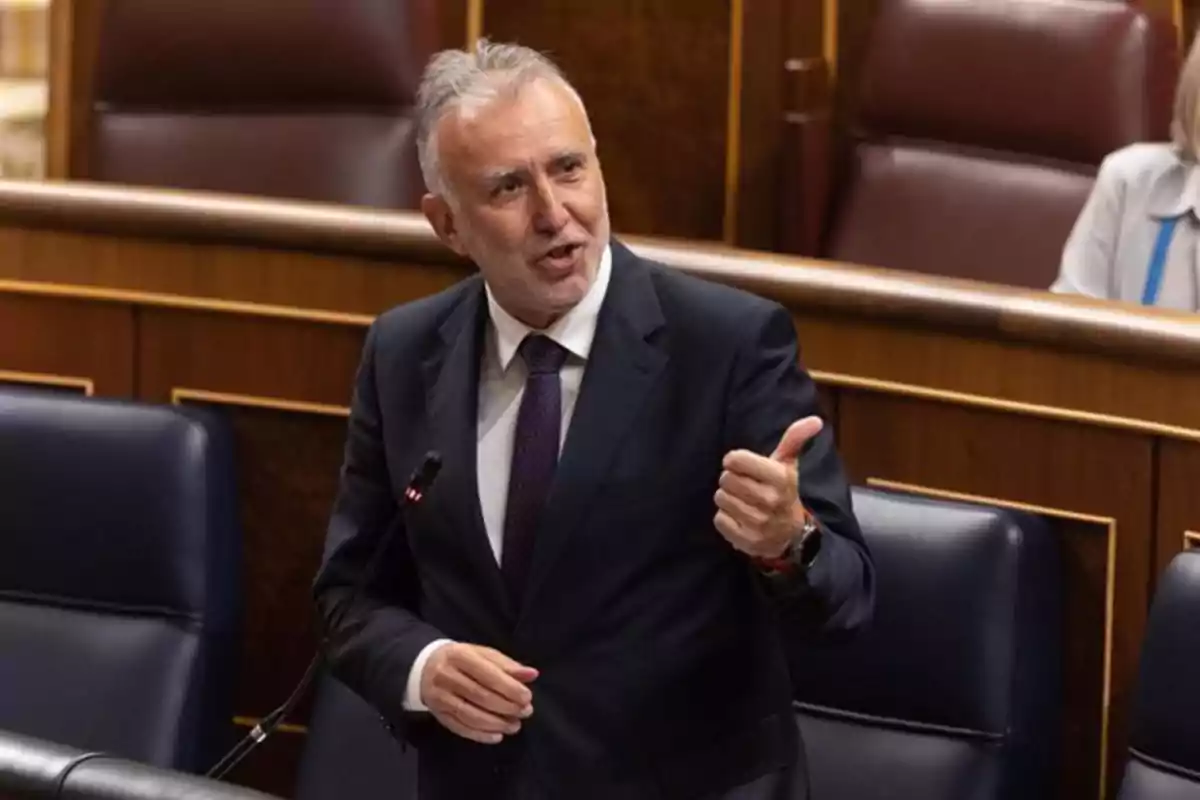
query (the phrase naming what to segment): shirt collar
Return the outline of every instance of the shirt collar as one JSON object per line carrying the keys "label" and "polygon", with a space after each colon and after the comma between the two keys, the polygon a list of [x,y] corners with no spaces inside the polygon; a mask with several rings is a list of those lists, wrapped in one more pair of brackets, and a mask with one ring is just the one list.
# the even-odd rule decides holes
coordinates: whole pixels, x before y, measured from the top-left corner
{"label": "shirt collar", "polygon": [[[536,331],[556,342],[574,356],[586,361],[590,354],[600,310],[610,281],[612,266],[611,246],[607,245],[602,254],[595,279],[582,299],[564,315],[544,331]],[[506,372],[524,338],[535,331],[511,315],[499,305],[489,285],[486,290],[489,313],[495,334],[496,352],[502,372]]]}
{"label": "shirt collar", "polygon": [[1149,215],[1155,219],[1176,218],[1189,213],[1200,217],[1200,166],[1189,162],[1180,161],[1156,178],[1151,188],[1149,203]]}

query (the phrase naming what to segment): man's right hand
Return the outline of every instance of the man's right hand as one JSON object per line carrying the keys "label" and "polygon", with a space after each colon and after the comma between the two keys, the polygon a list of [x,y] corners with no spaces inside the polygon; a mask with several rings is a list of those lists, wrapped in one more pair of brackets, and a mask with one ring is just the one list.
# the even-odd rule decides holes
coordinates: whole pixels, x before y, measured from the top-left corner
{"label": "man's right hand", "polygon": [[519,664],[496,650],[482,646],[458,643],[449,643],[435,649],[425,664],[420,679],[421,701],[443,726],[462,737],[484,744],[498,744],[505,735],[512,735],[520,731],[521,721],[533,714],[532,693],[528,686],[538,675],[535,669]]}

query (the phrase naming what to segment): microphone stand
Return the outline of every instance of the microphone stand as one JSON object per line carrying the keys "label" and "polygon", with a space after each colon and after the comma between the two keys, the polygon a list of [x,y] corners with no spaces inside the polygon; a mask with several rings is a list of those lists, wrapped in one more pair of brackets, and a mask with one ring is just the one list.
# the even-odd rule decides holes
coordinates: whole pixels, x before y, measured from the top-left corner
{"label": "microphone stand", "polygon": [[[277,730],[305,697],[321,668],[323,648],[319,647],[300,680],[283,704],[271,711],[257,724],[206,773],[205,777],[219,781]],[[441,459],[439,453],[431,451],[424,458],[421,464],[411,476],[398,510],[395,524],[391,525],[377,543],[365,568],[354,585],[351,596],[341,607],[342,613],[359,599],[367,584],[374,575],[405,510],[420,503],[441,469]]]}

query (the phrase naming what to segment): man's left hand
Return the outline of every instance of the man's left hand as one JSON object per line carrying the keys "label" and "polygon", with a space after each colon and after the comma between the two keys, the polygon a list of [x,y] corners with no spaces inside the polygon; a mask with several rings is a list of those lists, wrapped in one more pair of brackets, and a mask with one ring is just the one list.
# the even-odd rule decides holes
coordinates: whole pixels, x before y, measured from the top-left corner
{"label": "man's left hand", "polygon": [[736,549],[754,557],[776,558],[783,555],[794,538],[803,528],[807,514],[799,499],[798,486],[798,458],[805,444],[822,430],[823,424],[821,418],[810,416],[793,423],[786,431],[772,454],[768,457],[745,450],[730,451],[725,457],[715,501],[718,509],[714,522],[717,529]]}

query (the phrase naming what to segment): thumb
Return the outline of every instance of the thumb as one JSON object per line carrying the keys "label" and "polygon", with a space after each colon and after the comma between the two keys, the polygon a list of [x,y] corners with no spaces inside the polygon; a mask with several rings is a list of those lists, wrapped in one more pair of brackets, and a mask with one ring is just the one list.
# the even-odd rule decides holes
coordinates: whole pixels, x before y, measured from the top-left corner
{"label": "thumb", "polygon": [[805,444],[822,430],[823,422],[819,417],[809,416],[795,422],[790,425],[783,435],[771,456],[772,460],[783,462],[794,462],[799,456]]}

